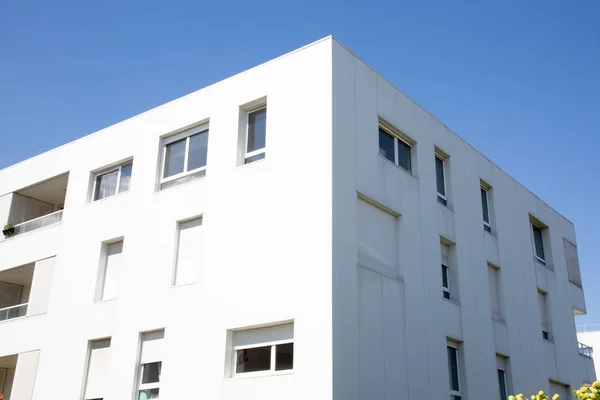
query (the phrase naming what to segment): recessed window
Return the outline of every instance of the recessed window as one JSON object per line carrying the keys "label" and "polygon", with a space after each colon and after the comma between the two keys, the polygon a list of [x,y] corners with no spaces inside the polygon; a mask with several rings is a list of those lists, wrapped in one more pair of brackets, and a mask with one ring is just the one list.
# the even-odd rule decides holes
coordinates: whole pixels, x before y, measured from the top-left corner
{"label": "recessed window", "polygon": [[569,281],[582,288],[582,284],[578,256],[577,247],[566,239],[563,238],[564,247],[566,259],[567,266],[568,276]]}
{"label": "recessed window", "polygon": [[292,323],[282,325],[253,329],[233,331],[233,349],[232,376],[244,374],[259,373],[272,373],[293,370],[294,360],[294,325]]}
{"label": "recessed window", "polygon": [[547,293],[544,292],[538,289],[538,295],[540,314],[542,331],[542,335],[543,339],[547,340],[551,340],[551,336],[550,332],[549,321],[548,307],[547,300]]}
{"label": "recessed window", "polygon": [[448,345],[447,348],[448,368],[449,374],[450,392],[450,396],[451,400],[461,400],[461,392],[459,355],[459,349],[453,345]]}
{"label": "recessed window", "polygon": [[534,254],[536,258],[540,261],[545,263],[545,256],[543,238],[543,233],[541,228],[533,224],[532,225],[532,231],[534,246]]}
{"label": "recessed window", "polygon": [[177,249],[173,284],[178,285],[195,282],[199,280],[199,274],[203,264],[204,240],[202,221],[202,217],[179,222],[177,236]]}
{"label": "recessed window", "polygon": [[94,174],[93,201],[100,200],[104,198],[109,197],[118,193],[121,193],[129,190],[132,171],[132,162],[128,162],[128,163],[111,168]]}
{"label": "recessed window", "polygon": [[491,233],[491,225],[489,207],[489,189],[485,188],[486,187],[481,186],[480,190],[481,194],[482,211],[483,217],[483,226],[484,230]]}
{"label": "recessed window", "polygon": [[163,149],[162,164],[160,180],[160,188],[161,190],[206,176],[207,156],[209,129],[208,123],[196,127],[163,139]]}
{"label": "recessed window", "polygon": [[412,156],[411,152],[412,148],[408,142],[400,138],[381,126],[379,128],[379,151],[384,157],[393,162],[407,171],[412,173]]}
{"label": "recessed window", "polygon": [[110,372],[110,352],[111,338],[99,340],[90,341],[88,345],[88,361],[86,371],[86,376],[84,386],[84,400],[93,400],[102,399],[109,396],[110,386],[109,376]]}
{"label": "recessed window", "polygon": [[437,193],[437,198],[440,203],[447,206],[446,182],[445,171],[446,165],[446,160],[439,155],[437,153],[435,156],[436,177]]}
{"label": "recessed window", "polygon": [[266,134],[267,108],[264,104],[245,111],[245,131],[244,164],[251,163],[265,158],[266,148]]}
{"label": "recessed window", "polygon": [[164,330],[149,332],[142,334],[140,357],[138,373],[138,400],[159,399],[162,367]]}
{"label": "recessed window", "polygon": [[95,299],[96,301],[113,299],[117,298],[118,294],[119,277],[121,276],[123,268],[123,240],[118,240],[118,241],[106,243],[102,243],[100,263],[97,282]]}
{"label": "recessed window", "polygon": [[488,264],[488,281],[490,296],[492,318],[498,321],[504,321],[502,310],[501,290],[500,281],[500,269]]}
{"label": "recessed window", "polygon": [[505,400],[508,398],[507,389],[506,377],[506,373],[504,370],[498,369],[497,371],[497,375],[498,379],[500,400]]}
{"label": "recessed window", "polygon": [[450,267],[449,269],[450,261],[450,247],[442,243],[440,244],[441,250],[441,256],[442,264],[441,262],[442,274],[442,286],[443,298],[450,300]]}

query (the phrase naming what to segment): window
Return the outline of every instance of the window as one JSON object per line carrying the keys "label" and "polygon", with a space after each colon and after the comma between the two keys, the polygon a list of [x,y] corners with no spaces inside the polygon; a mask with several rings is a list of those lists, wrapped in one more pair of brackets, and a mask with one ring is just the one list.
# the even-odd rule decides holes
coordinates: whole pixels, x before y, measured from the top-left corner
{"label": "window", "polygon": [[294,323],[255,329],[233,331],[233,354],[234,360],[232,364],[232,369],[233,375],[256,373],[273,373],[293,370],[294,348]]}
{"label": "window", "polygon": [[115,242],[102,244],[100,266],[98,276],[95,300],[97,301],[102,300],[115,299],[118,294],[118,285],[123,266],[122,265],[123,239]]}
{"label": "window", "polygon": [[95,201],[120,193],[124,192],[129,190],[132,171],[132,162],[128,162],[128,163],[94,174],[93,201]]}
{"label": "window", "polygon": [[551,340],[549,326],[549,320],[548,322],[549,317],[548,312],[547,297],[547,293],[544,292],[538,289],[538,296],[540,312],[541,321],[542,335],[543,339],[547,340]]}
{"label": "window", "polygon": [[506,400],[508,397],[507,390],[506,377],[506,373],[504,370],[498,369],[497,372],[498,378],[499,390],[500,400]]}
{"label": "window", "polygon": [[447,353],[449,374],[450,392],[450,400],[461,400],[460,377],[459,353],[459,349],[453,345],[447,345]]}
{"label": "window", "polygon": [[161,174],[160,183],[160,190],[175,186],[189,181],[206,176],[207,155],[209,131],[209,125],[206,123],[163,139],[163,149]]}
{"label": "window", "polygon": [[379,128],[379,151],[384,157],[393,162],[407,171],[412,173],[411,144],[405,140],[400,138],[381,126]]}
{"label": "window", "polygon": [[568,277],[569,281],[580,287],[582,287],[581,277],[578,256],[577,247],[566,239],[563,239],[568,273]]}
{"label": "window", "polygon": [[545,263],[545,259],[543,239],[543,233],[541,228],[537,226],[532,224],[532,229],[534,245],[534,252],[535,258],[544,263]]}
{"label": "window", "polygon": [[177,250],[174,275],[173,284],[177,285],[199,281],[199,271],[202,264],[202,255],[204,250],[203,241],[203,236],[202,217],[190,220],[179,222],[178,227]]}
{"label": "window", "polygon": [[488,278],[490,297],[492,318],[499,321],[503,321],[503,317],[501,303],[500,274],[500,270],[494,266],[488,263]]}
{"label": "window", "polygon": [[245,128],[245,139],[244,160],[244,164],[248,164],[265,158],[266,144],[266,134],[267,108],[264,104],[245,111],[246,115]]}
{"label": "window", "polygon": [[438,202],[444,205],[447,205],[446,187],[445,174],[445,168],[446,160],[439,155],[437,153],[435,156],[436,178],[437,190],[437,194]]}
{"label": "window", "polygon": [[142,339],[139,365],[138,376],[138,400],[159,399],[161,370],[162,368],[164,330],[149,332],[142,334]]}
{"label": "window", "polygon": [[88,347],[88,358],[84,386],[84,400],[93,400],[102,399],[108,397],[110,388],[109,374],[110,372],[110,352],[111,338],[107,339],[90,341]]}
{"label": "window", "polygon": [[449,269],[450,261],[450,246],[441,243],[441,257],[442,279],[442,285],[443,297],[446,299],[450,299],[450,285],[449,278],[450,273]]}
{"label": "window", "polygon": [[361,198],[357,198],[357,218],[358,252],[358,264],[393,279],[398,278],[398,220],[397,215],[395,215]]}
{"label": "window", "polygon": [[557,382],[550,381],[549,384],[550,393],[551,395],[558,394],[559,396],[559,400],[568,400],[571,398],[571,394],[570,386],[565,385]]}
{"label": "window", "polygon": [[481,193],[482,210],[483,218],[483,226],[484,230],[491,233],[490,208],[489,210],[489,188],[482,185],[480,189]]}

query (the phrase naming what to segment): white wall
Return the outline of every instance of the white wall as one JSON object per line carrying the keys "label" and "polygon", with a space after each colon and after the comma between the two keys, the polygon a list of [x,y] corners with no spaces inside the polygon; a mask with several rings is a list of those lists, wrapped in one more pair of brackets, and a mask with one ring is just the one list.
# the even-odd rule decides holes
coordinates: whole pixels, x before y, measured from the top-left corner
{"label": "white wall", "polygon": [[[583,291],[568,281],[563,239],[576,240],[573,225],[502,171],[334,40],[333,51],[333,286],[334,399],[406,398],[449,398],[446,338],[460,341],[463,365],[462,393],[474,395],[497,387],[496,352],[509,357],[511,387],[518,392],[531,392],[548,388],[549,379],[578,387],[583,381],[573,322],[573,307],[584,310]],[[399,279],[395,282],[362,268],[357,268],[356,193],[399,213]],[[415,141],[412,176],[386,159],[378,153],[378,118],[382,118]],[[442,298],[439,237],[456,244],[453,249],[460,303],[450,302]],[[550,270],[534,263],[529,230],[529,213],[548,225]],[[499,267],[504,308],[504,322],[492,321],[487,268],[488,261]],[[436,147],[449,155],[447,166],[448,208],[437,202],[434,157]],[[538,287],[548,292],[554,343],[542,340],[537,295]],[[493,234],[484,233],[480,197],[480,179],[491,185]],[[405,378],[398,365],[391,366],[395,379],[389,379],[389,353],[408,359]],[[399,294],[385,298],[385,288],[391,287]],[[406,321],[396,321],[399,315]]]}
{"label": "white wall", "polygon": [[[40,351],[29,351],[18,355],[17,364],[11,390],[10,398],[16,400],[29,400],[33,399],[34,394],[37,390],[34,385],[36,381],[36,377],[38,370],[38,363],[40,355]],[[43,398],[44,396],[37,395],[36,398]]]}
{"label": "white wall", "polygon": [[[163,364],[162,398],[201,398],[298,399],[331,397],[331,131],[331,40],[324,40],[72,143],[0,171],[0,193],[8,193],[65,172],[70,171],[62,223],[0,241],[0,270],[56,255],[47,313],[0,324],[0,356],[40,348],[41,353],[34,400],[43,399],[56,393],[56,382],[61,381],[61,398],[78,399],[82,389],[87,340],[111,336],[112,399],[128,399],[133,397],[139,335],[143,331],[165,328],[165,347],[169,350]],[[223,379],[227,329],[294,319],[296,342],[295,373],[283,376],[248,379]],[[155,189],[161,137],[209,118],[210,124],[206,178],[156,193]],[[199,282],[171,288],[177,221],[203,214],[206,250]],[[236,167],[239,106],[266,95],[268,108],[266,160],[249,165]],[[124,237],[122,290],[116,300],[93,302],[102,241]],[[92,203],[87,203],[91,171],[132,156],[134,161],[130,191]],[[32,292],[32,304],[39,288],[35,282]]]}

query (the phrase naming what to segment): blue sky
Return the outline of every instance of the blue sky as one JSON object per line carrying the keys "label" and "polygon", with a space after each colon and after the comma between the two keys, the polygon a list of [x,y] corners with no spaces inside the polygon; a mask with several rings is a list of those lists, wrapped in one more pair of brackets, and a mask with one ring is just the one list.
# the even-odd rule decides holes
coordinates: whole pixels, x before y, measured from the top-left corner
{"label": "blue sky", "polygon": [[599,244],[600,217],[595,207],[600,197],[599,181],[594,163],[600,143],[600,23],[600,2],[593,0],[569,1],[488,1],[334,2],[308,0],[300,2],[186,2],[62,1],[2,2],[0,15],[0,169],[83,136],[198,89],[328,35],[332,34],[371,66],[549,204],[575,223],[589,315],[577,318],[578,323],[600,322],[600,273],[593,251]]}

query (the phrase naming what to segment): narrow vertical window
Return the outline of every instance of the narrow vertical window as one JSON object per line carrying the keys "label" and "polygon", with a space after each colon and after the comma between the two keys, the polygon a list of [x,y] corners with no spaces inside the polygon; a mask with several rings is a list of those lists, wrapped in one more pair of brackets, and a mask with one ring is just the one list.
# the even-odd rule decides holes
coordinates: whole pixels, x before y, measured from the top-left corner
{"label": "narrow vertical window", "polygon": [[138,400],[159,399],[160,387],[160,380],[162,369],[164,329],[159,331],[149,332],[142,334],[142,339],[138,372]]}
{"label": "narrow vertical window", "polygon": [[549,320],[547,300],[547,294],[544,292],[538,289],[538,296],[540,312],[541,323],[542,335],[543,339],[547,340],[551,340],[550,335],[549,324],[548,320]]}
{"label": "narrow vertical window", "polygon": [[503,321],[502,309],[501,304],[501,296],[500,281],[499,277],[500,273],[500,270],[488,263],[488,280],[490,296],[492,318],[498,321]]}
{"label": "narrow vertical window", "polygon": [[388,129],[381,126],[379,128],[379,152],[386,158],[412,174],[412,144],[407,140],[399,137],[400,133],[397,134],[399,135],[393,134]]}
{"label": "narrow vertical window", "polygon": [[543,236],[542,229],[537,226],[532,224],[532,228],[534,245],[535,257],[540,261],[545,262],[545,256],[544,249]]}
{"label": "narrow vertical window", "polygon": [[247,118],[246,116],[245,148],[244,163],[246,164],[254,162],[265,158],[266,144],[266,134],[267,112],[267,108],[265,104],[260,106],[246,111]]}
{"label": "narrow vertical window", "polygon": [[100,200],[129,190],[132,171],[132,162],[128,162],[128,163],[107,169],[97,173],[94,176],[93,194],[92,199],[94,201]]}
{"label": "narrow vertical window", "polygon": [[449,278],[450,272],[449,270],[450,266],[450,247],[442,243],[440,245],[441,250],[441,254],[442,284],[442,288],[443,296],[446,300],[451,298],[450,285],[450,276]]}
{"label": "narrow vertical window", "polygon": [[458,348],[451,346],[447,346],[448,369],[449,371],[450,395],[450,400],[461,400],[460,376],[459,353]]}
{"label": "narrow vertical window", "polygon": [[199,281],[199,272],[202,265],[202,255],[204,250],[203,239],[202,217],[190,220],[178,222],[177,247],[173,284],[177,285]]}
{"label": "narrow vertical window", "polygon": [[447,205],[446,187],[445,166],[446,161],[437,154],[435,156],[436,178],[437,190],[437,194],[438,202],[444,205]]}
{"label": "narrow vertical window", "polygon": [[109,379],[110,369],[110,351],[111,339],[96,340],[88,343],[88,358],[85,377],[84,390],[84,400],[97,400],[109,397],[110,383]]}
{"label": "narrow vertical window", "polygon": [[123,240],[111,243],[103,243],[101,253],[100,270],[98,276],[98,280],[96,294],[96,300],[107,300],[117,298],[118,292],[119,277],[122,271],[123,249]]}
{"label": "narrow vertical window", "polygon": [[565,253],[567,266],[568,276],[569,281],[582,288],[582,284],[578,256],[577,247],[566,239],[563,239]]}
{"label": "narrow vertical window", "polygon": [[489,210],[489,190],[481,186],[480,190],[481,192],[482,213],[483,215],[483,226],[484,230],[491,233],[490,211]]}
{"label": "narrow vertical window", "polygon": [[499,390],[500,400],[506,400],[508,397],[507,390],[506,377],[506,373],[504,370],[498,369],[497,372],[498,382],[499,386]]}

